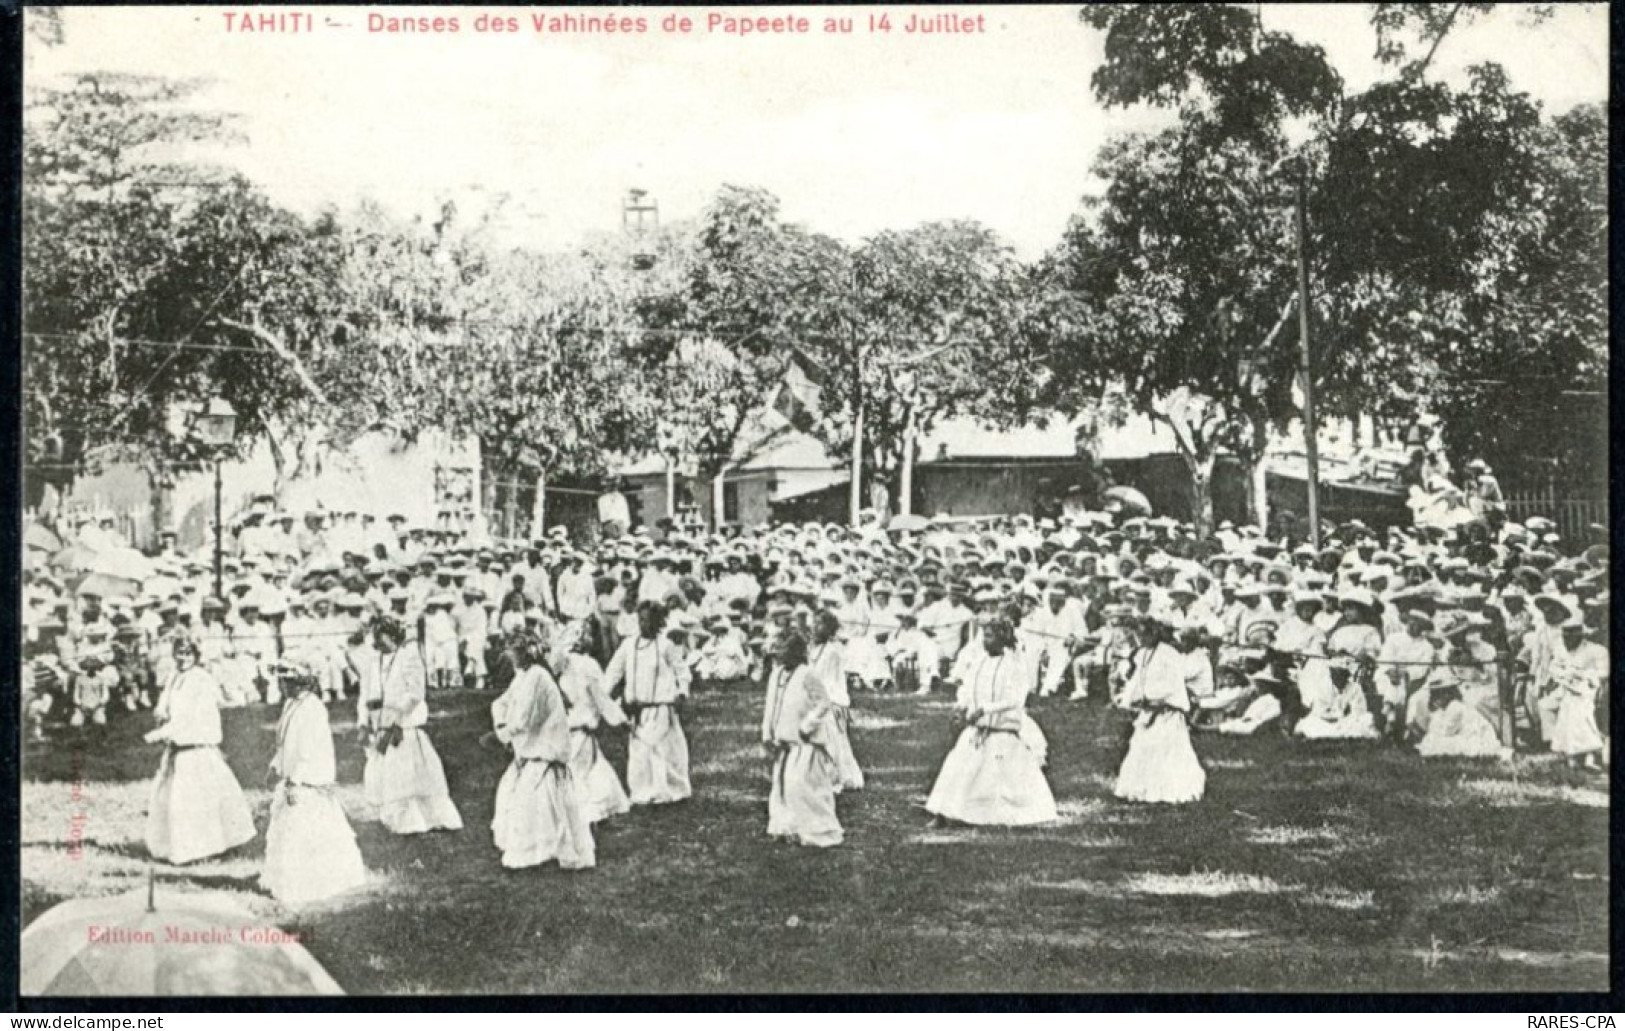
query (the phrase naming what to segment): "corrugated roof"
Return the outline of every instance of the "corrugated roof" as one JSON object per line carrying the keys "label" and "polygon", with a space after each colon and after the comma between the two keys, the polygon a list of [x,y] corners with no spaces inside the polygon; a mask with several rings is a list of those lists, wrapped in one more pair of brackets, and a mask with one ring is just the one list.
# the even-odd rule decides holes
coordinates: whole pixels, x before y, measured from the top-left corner
{"label": "corrugated roof", "polygon": [[[920,455],[922,462],[938,459],[945,445],[947,458],[1069,458],[1075,455],[1075,433],[1081,421],[1056,418],[1041,426],[1026,426],[1010,430],[989,429],[970,419],[950,419],[939,424],[922,437]],[[789,427],[778,413],[766,409],[756,417],[735,450],[736,459],[748,453],[750,457],[734,467],[749,470],[777,468],[831,469],[843,466],[846,458],[832,459],[819,440]],[[1176,448],[1170,431],[1147,417],[1131,415],[1122,426],[1104,428],[1099,435],[1099,457],[1108,460],[1130,459],[1171,452]],[[656,453],[617,471],[622,476],[645,476],[665,472],[665,460]],[[750,441],[766,441],[753,448]]]}

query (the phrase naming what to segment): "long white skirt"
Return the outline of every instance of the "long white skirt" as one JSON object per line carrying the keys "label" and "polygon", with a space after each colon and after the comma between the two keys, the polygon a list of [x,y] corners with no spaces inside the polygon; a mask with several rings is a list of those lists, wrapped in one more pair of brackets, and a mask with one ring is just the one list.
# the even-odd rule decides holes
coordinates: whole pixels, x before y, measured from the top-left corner
{"label": "long white skirt", "polygon": [[1449,756],[1495,756],[1501,754],[1502,746],[1496,729],[1475,707],[1461,703],[1451,703],[1460,707],[1460,721],[1438,718],[1438,713],[1430,720],[1427,732],[1418,744],[1418,754],[1428,757]]}
{"label": "long white skirt", "polygon": [[826,750],[836,769],[836,791],[847,790],[862,790],[865,782],[864,774],[851,747],[849,734],[850,720],[849,708],[842,706],[832,706],[831,711],[825,722]]}
{"label": "long white skirt", "polygon": [[945,760],[926,803],[926,809],[935,815],[969,824],[1011,826],[1030,825],[1055,820],[1058,815],[1052,793],[1043,773],[1040,759],[1018,733],[1011,731],[985,731],[976,727],[966,727]]}
{"label": "long white skirt", "polygon": [[632,805],[672,803],[691,797],[688,746],[676,711],[671,705],[652,705],[640,709],[632,725],[628,753],[627,781]]}
{"label": "long white skirt", "polygon": [[883,647],[873,637],[859,636],[846,641],[844,656],[844,669],[847,674],[856,674],[866,683],[872,685],[892,678],[891,667]]}
{"label": "long white skirt", "polygon": [[1184,713],[1165,709],[1139,715],[1114,788],[1114,795],[1125,800],[1158,803],[1182,803],[1200,800],[1205,788],[1205,773],[1191,744],[1189,732]]}
{"label": "long white skirt", "polygon": [[527,868],[556,860],[562,869],[586,869],[595,866],[595,848],[589,824],[578,802],[575,782],[566,764],[537,761],[516,761],[509,766],[498,785],[492,827],[494,842],[502,853],[501,864],[509,869]]}
{"label": "long white skirt", "polygon": [[617,774],[593,734],[583,729],[573,728],[570,732],[570,755],[569,766],[583,814],[589,824],[628,812],[630,808],[630,802]]}
{"label": "long white skirt", "polygon": [[835,762],[825,750],[807,743],[793,743],[782,747],[773,765],[771,789],[768,802],[768,832],[769,836],[789,838],[801,844],[822,847],[838,846],[845,838],[836,813],[836,796],[839,774]]}
{"label": "long white skirt", "polygon": [[1378,736],[1372,717],[1369,713],[1354,713],[1335,720],[1330,720],[1314,714],[1303,717],[1296,726],[1294,732],[1298,735],[1307,739],[1330,740],[1347,740],[1370,739]]}
{"label": "long white skirt", "polygon": [[278,787],[273,800],[261,883],[282,903],[293,906],[320,901],[360,886],[366,882],[365,866],[344,810],[327,787],[291,786],[285,782]]}
{"label": "long white skirt", "polygon": [[419,728],[403,728],[403,741],[381,754],[369,749],[363,777],[365,796],[368,804],[376,809],[384,826],[396,834],[414,834],[438,829],[459,830],[464,824],[450,796],[442,764],[427,735]]}
{"label": "long white skirt", "polygon": [[146,828],[146,844],[152,857],[176,864],[184,864],[222,853],[254,839],[256,832],[252,815],[240,787],[217,746],[167,748],[153,783]]}
{"label": "long white skirt", "polygon": [[1552,731],[1551,746],[1553,751],[1562,755],[1576,756],[1601,751],[1604,744],[1595,719],[1595,691],[1589,691],[1576,694],[1565,690],[1561,692]]}

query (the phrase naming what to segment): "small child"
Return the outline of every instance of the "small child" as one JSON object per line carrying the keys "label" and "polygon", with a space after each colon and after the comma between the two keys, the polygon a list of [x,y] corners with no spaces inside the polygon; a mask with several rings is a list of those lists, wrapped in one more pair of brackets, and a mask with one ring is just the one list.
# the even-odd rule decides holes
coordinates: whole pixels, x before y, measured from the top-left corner
{"label": "small child", "polygon": [[75,711],[70,718],[70,725],[81,728],[88,721],[98,726],[105,725],[107,704],[119,682],[118,669],[97,656],[91,654],[80,661],[80,674],[75,678],[74,693]]}
{"label": "small child", "polygon": [[437,689],[446,689],[456,686],[461,674],[458,629],[451,611],[452,601],[449,595],[437,594],[429,598],[423,625],[423,649],[431,686]]}

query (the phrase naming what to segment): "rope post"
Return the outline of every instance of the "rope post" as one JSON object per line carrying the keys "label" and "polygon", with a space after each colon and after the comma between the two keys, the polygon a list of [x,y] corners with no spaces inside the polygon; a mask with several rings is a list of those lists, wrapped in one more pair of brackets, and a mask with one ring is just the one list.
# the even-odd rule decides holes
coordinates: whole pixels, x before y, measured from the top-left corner
{"label": "rope post", "polygon": [[1496,666],[1502,739],[1505,746],[1517,752],[1516,720],[1513,678],[1507,652],[1497,649],[1496,658]]}

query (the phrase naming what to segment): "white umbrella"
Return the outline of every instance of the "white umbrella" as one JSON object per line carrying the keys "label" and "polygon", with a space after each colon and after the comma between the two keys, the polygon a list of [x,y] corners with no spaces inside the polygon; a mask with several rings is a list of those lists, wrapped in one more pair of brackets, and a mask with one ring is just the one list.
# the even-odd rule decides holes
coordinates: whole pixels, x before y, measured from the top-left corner
{"label": "white umbrella", "polygon": [[22,996],[111,996],[142,997],[185,995],[236,996],[341,995],[344,991],[302,945],[237,902],[220,894],[154,893],[150,887],[116,896],[70,900],[50,909],[21,934],[19,991]]}
{"label": "white umbrella", "polygon": [[133,548],[115,548],[97,552],[89,561],[88,571],[135,581],[144,581],[154,576],[157,572],[152,561]]}

